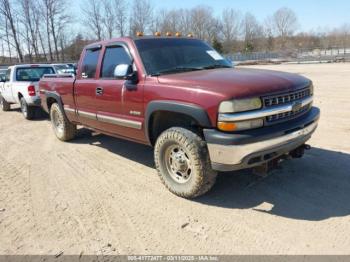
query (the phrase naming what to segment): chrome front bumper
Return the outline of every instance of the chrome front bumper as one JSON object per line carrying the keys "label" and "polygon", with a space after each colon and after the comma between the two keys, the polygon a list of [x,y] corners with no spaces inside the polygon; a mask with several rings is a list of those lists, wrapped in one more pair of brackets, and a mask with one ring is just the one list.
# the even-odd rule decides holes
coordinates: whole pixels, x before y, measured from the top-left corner
{"label": "chrome front bumper", "polygon": [[213,144],[209,143],[207,144],[213,169],[220,171],[229,171],[249,168],[263,163],[290,152],[302,145],[309,139],[317,127],[318,123],[318,118],[315,121],[303,128],[274,138],[246,144],[229,145],[217,144]]}

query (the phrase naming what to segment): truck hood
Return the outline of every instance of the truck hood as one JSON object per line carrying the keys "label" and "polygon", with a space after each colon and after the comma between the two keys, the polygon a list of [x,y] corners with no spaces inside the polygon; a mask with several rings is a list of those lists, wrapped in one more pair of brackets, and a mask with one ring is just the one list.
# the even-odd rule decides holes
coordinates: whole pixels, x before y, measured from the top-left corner
{"label": "truck hood", "polygon": [[159,83],[175,86],[180,86],[197,89],[204,91],[214,92],[222,96],[227,97],[241,98],[246,97],[260,96],[270,94],[293,91],[304,88],[310,84],[310,80],[300,75],[269,70],[251,69],[242,68],[236,69],[227,68],[227,69],[204,70],[175,74],[163,75],[158,77]]}

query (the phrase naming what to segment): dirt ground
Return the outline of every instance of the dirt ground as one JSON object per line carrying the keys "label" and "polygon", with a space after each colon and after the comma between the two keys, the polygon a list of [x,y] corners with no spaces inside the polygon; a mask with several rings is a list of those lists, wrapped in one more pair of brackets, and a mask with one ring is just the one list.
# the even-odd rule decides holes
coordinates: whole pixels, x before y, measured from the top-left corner
{"label": "dirt ground", "polygon": [[220,174],[216,185],[210,193],[193,201],[178,198],[167,191],[158,178],[154,169],[152,148],[92,133],[84,129],[80,130],[77,139],[69,143],[62,143],[55,138],[48,120],[44,118],[34,121],[25,121],[17,108],[7,113],[0,112],[0,254],[99,254],[291,254],[350,254],[350,64],[313,64],[309,65],[288,65],[258,66],[264,68],[298,73],[313,79],[315,87],[315,104],[322,109],[322,117],[318,129],[310,142],[313,148],[304,158],[283,163],[281,170],[277,170],[264,179],[254,176],[247,171]]}

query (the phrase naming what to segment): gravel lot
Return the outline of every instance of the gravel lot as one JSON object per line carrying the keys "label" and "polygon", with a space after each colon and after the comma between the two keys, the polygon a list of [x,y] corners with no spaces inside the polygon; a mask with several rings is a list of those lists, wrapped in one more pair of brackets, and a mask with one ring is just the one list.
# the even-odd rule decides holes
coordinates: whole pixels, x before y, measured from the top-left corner
{"label": "gravel lot", "polygon": [[44,118],[33,121],[25,121],[17,108],[7,113],[0,112],[0,254],[85,254],[262,254],[349,254],[350,238],[350,64],[313,64],[309,65],[290,65],[258,66],[262,68],[300,73],[314,80],[316,99],[315,104],[321,108],[322,114],[319,128],[310,142],[313,148],[303,159],[284,162],[281,170],[274,171],[266,178],[259,178],[246,171],[220,174],[217,184],[210,193],[194,201],[179,198],[168,192],[157,177],[153,162],[152,148],[93,133],[84,129],[80,130],[77,139],[69,143],[62,143],[55,138],[48,120]]}

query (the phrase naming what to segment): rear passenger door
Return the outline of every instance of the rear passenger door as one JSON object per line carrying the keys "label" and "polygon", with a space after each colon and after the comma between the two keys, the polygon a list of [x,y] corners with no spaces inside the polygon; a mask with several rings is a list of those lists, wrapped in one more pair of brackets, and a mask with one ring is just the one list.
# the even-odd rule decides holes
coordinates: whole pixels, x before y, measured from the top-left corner
{"label": "rear passenger door", "polygon": [[98,123],[96,114],[98,108],[96,102],[96,92],[98,92],[97,76],[96,74],[100,57],[101,50],[101,46],[97,46],[85,50],[84,54],[74,87],[75,101],[76,105],[76,109],[78,113],[79,120],[82,124],[96,128],[98,128]]}

